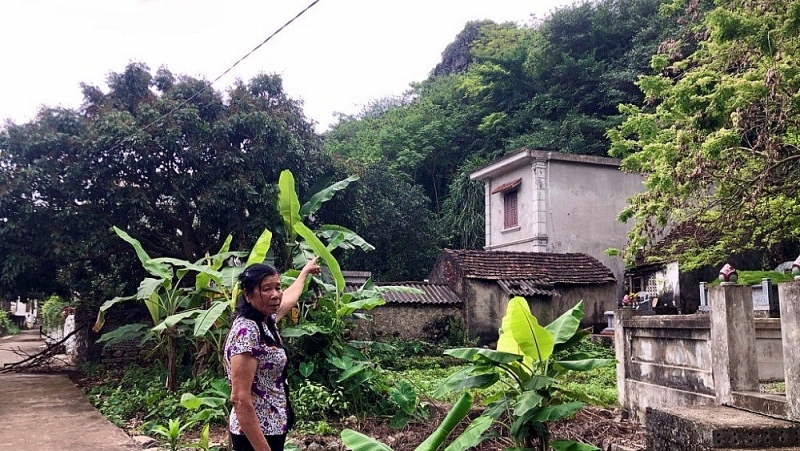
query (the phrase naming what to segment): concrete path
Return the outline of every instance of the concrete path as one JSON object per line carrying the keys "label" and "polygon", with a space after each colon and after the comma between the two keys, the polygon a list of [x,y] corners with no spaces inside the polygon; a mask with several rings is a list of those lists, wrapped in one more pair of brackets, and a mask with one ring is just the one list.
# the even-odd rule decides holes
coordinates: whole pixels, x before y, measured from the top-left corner
{"label": "concrete path", "polygon": [[[91,405],[82,390],[77,387],[64,375],[40,374],[0,373],[0,451],[65,451],[70,450],[93,451],[129,451],[142,449],[125,432],[108,421]],[[45,344],[39,339],[38,329],[25,331],[17,336],[0,338],[0,367],[24,359],[12,351],[19,349],[28,353],[34,353]]]}

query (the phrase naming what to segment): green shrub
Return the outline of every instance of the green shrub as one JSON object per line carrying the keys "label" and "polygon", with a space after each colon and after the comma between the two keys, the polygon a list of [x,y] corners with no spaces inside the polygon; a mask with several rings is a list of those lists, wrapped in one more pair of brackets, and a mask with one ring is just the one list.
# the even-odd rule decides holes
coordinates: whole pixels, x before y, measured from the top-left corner
{"label": "green shrub", "polygon": [[[775,271],[741,271],[737,270],[738,278],[736,283],[739,285],[744,285],[748,286],[761,284],[763,278],[769,278],[773,284],[788,282],[793,280],[792,274],[786,274]],[[721,282],[716,278],[707,285],[711,286],[716,286]]]}
{"label": "green shrub", "polygon": [[69,304],[58,296],[54,295],[49,297],[42,306],[42,330],[46,333],[63,327],[65,318],[62,313],[63,309],[69,305]]}
{"label": "green shrub", "polygon": [[20,331],[18,326],[11,320],[9,312],[0,311],[0,336],[13,335],[19,334]]}
{"label": "green shrub", "polygon": [[345,416],[348,412],[349,404],[340,389],[333,391],[322,385],[308,380],[305,380],[297,389],[292,391],[291,398],[298,424],[309,425],[331,418],[340,418]]}
{"label": "green shrub", "polygon": [[450,347],[467,346],[473,346],[476,344],[475,340],[470,340],[465,322],[463,317],[458,315],[450,316],[447,343]]}
{"label": "green shrub", "polygon": [[171,419],[178,418],[184,421],[188,421],[195,412],[181,407],[180,400],[183,393],[201,393],[211,388],[211,383],[219,376],[210,371],[197,378],[186,380],[176,392],[170,392],[165,387],[166,372],[158,365],[146,368],[138,365],[131,365],[125,368],[112,368],[102,375],[103,381],[88,391],[90,401],[105,417],[118,426],[125,426],[129,423],[142,424],[141,428],[146,431],[158,424],[165,424]]}

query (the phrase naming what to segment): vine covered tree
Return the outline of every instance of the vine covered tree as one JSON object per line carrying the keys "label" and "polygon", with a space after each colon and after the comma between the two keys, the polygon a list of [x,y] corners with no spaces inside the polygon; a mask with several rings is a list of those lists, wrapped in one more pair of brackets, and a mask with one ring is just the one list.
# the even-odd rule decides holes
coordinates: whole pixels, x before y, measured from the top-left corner
{"label": "vine covered tree", "polygon": [[[720,2],[701,18],[694,29],[701,38],[696,50],[684,57],[672,50],[682,48],[679,40],[665,47],[651,59],[657,75],[640,77],[639,84],[646,98],[643,106],[625,105],[620,108],[625,115],[625,123],[609,132],[612,143],[611,154],[623,158],[623,168],[646,175],[646,190],[633,198],[620,219],[633,221],[627,254],[629,258],[642,247],[654,257],[675,257],[690,267],[721,262],[726,256],[748,250],[768,250],[800,236],[800,164],[800,60],[800,4],[787,0],[756,2],[734,0]],[[669,246],[657,246],[659,240],[672,230],[678,230]],[[683,2],[675,2],[668,6],[682,13]]]}

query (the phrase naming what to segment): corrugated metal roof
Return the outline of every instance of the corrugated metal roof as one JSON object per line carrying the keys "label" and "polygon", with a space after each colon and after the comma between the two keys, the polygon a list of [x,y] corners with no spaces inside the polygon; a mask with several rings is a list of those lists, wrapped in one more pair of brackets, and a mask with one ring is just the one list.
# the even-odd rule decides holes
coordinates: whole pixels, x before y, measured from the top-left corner
{"label": "corrugated metal roof", "polygon": [[549,283],[541,283],[542,279],[526,280],[507,280],[502,279],[497,281],[497,282],[507,294],[515,296],[531,296],[535,295],[552,296],[559,296],[559,294]]}
{"label": "corrugated metal roof", "polygon": [[[422,282],[394,282],[377,284],[379,286],[399,286],[418,289],[423,293],[388,292],[384,292],[383,296],[387,304],[417,304],[440,305],[457,305],[463,302],[450,288],[443,284],[433,284]],[[355,291],[358,287],[347,286],[344,291],[349,292]]]}

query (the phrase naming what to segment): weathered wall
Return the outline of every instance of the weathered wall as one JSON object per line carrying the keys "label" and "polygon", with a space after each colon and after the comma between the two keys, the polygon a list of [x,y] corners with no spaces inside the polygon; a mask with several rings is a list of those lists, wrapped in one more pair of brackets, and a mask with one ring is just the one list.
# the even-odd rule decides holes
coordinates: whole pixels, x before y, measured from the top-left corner
{"label": "weathered wall", "polygon": [[465,288],[469,295],[464,298],[467,328],[471,337],[478,339],[478,345],[482,346],[495,341],[499,338],[498,331],[508,303],[509,297],[496,282],[468,278],[465,282]]}
{"label": "weathered wall", "polygon": [[358,337],[365,338],[393,338],[407,340],[412,340],[416,339],[437,342],[447,338],[449,330],[449,320],[453,317],[463,317],[463,308],[459,305],[393,304],[388,304],[374,308],[366,313],[372,316],[372,321],[358,323],[358,328],[355,332]]}
{"label": "weathered wall", "polygon": [[[627,408],[636,419],[643,421],[646,407],[656,407],[694,405],[713,405],[715,401],[715,382],[712,360],[710,316],[706,314],[657,316],[642,316],[631,310],[623,309],[616,312],[617,335],[615,341],[618,363],[618,388],[619,402]],[[755,323],[758,372],[760,381],[778,381],[784,379],[784,366],[780,319],[756,318]]]}
{"label": "weathered wall", "polygon": [[556,289],[561,296],[553,297],[548,313],[543,315],[545,324],[554,320],[563,313],[574,306],[580,301],[584,301],[584,317],[581,321],[581,327],[592,327],[595,333],[599,333],[608,324],[604,312],[615,309],[617,304],[616,292],[618,288],[612,283],[602,285],[557,285]]}
{"label": "weathered wall", "polygon": [[580,252],[594,257],[613,271],[618,283],[617,294],[619,298],[624,294],[623,281],[625,266],[623,259],[606,255],[605,251],[610,248],[623,249],[627,243],[627,235],[630,225],[617,220],[617,216],[627,205],[627,198],[642,190],[642,178],[637,174],[620,172],[617,160],[609,159],[592,160],[587,162],[550,159],[547,171],[548,191],[547,201],[548,205],[548,251],[557,253]]}
{"label": "weathered wall", "polygon": [[[556,289],[561,296],[537,296],[528,298],[531,313],[536,317],[540,324],[548,324],[582,300],[584,304],[584,316],[580,327],[592,327],[597,332],[603,329],[607,323],[604,312],[613,309],[616,304],[615,296],[616,286],[610,283],[603,285],[557,285]],[[508,304],[509,297],[495,281],[469,279],[466,285],[471,296],[465,298],[466,323],[471,336],[478,338],[479,345],[490,343],[498,339],[498,331]]]}
{"label": "weathered wall", "polygon": [[783,349],[781,337],[781,324],[779,318],[755,318],[756,342],[757,355],[759,378],[760,381],[780,381],[784,380],[784,364]]}
{"label": "weathered wall", "polygon": [[652,407],[687,405],[710,405],[715,403],[714,379],[712,369],[710,342],[710,323],[708,315],[654,316],[639,316],[627,317],[629,312],[617,311],[618,339],[614,339],[618,357],[618,376],[624,379],[618,385],[620,401],[637,421],[644,422],[645,408]]}

